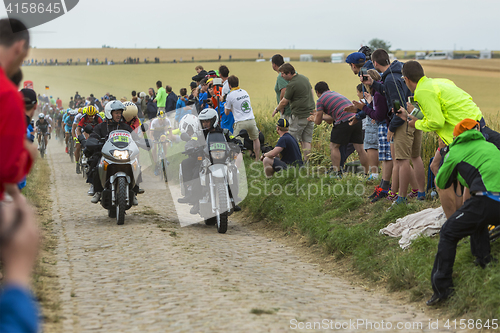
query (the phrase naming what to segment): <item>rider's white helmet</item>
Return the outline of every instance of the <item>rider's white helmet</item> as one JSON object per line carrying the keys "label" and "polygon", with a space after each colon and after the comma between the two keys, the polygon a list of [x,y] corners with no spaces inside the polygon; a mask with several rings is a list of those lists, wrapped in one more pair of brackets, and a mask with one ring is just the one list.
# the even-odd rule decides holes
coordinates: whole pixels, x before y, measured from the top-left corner
{"label": "rider's white helmet", "polygon": [[136,104],[130,101],[127,101],[122,104],[126,107],[126,108],[122,115],[124,119],[128,122],[132,120],[133,118],[137,116],[138,112],[138,108],[137,108]]}
{"label": "rider's white helmet", "polygon": [[39,119],[44,119],[45,117],[46,116],[42,113],[41,112],[38,116]]}
{"label": "rider's white helmet", "polygon": [[112,111],[119,110],[120,110],[124,111],[126,108],[123,104],[123,103],[117,100],[113,100],[113,101],[108,102],[105,107],[105,115],[108,120],[112,120]]}
{"label": "rider's white helmet", "polygon": [[[201,127],[204,131],[217,127],[218,123],[218,115],[217,111],[211,108],[206,108],[201,111],[198,117]],[[205,120],[211,120],[210,125],[208,128],[204,128],[202,123],[201,122]]]}
{"label": "rider's white helmet", "polygon": [[191,114],[186,114],[181,120],[179,124],[179,128],[181,132],[182,133],[186,133],[190,135],[191,135],[200,131],[200,123],[198,119],[195,115]]}

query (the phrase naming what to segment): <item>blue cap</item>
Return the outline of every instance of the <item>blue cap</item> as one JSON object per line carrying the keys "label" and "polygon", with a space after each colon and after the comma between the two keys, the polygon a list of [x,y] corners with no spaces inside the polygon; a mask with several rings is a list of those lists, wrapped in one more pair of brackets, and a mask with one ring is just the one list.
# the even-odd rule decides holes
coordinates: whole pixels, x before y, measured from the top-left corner
{"label": "blue cap", "polygon": [[355,52],[350,54],[349,54],[346,59],[345,62],[351,64],[364,64],[366,60],[366,55],[360,52]]}

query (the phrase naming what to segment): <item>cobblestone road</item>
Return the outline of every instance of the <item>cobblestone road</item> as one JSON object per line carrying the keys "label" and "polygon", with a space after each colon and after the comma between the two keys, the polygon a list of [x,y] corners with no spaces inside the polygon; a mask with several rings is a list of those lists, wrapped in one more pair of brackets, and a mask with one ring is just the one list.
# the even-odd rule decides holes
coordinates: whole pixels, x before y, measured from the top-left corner
{"label": "cobblestone road", "polygon": [[[348,282],[320,272],[318,266],[305,262],[294,250],[251,231],[231,220],[227,234],[217,234],[215,227],[208,227],[201,223],[181,228],[177,222],[174,209],[165,186],[154,179],[145,178],[146,193],[139,196],[139,206],[128,211],[124,225],[119,227],[101,206],[92,204],[86,193],[88,188],[81,176],[77,175],[62,147],[52,142],[47,152],[52,174],[53,217],[59,241],[57,252],[57,268],[60,281],[64,332],[268,332],[311,331],[298,329],[298,322],[316,322],[324,319],[339,322],[360,319],[368,320],[373,323],[390,322],[395,326],[397,322],[422,323],[424,329],[404,330],[410,332],[437,332],[428,328],[429,319],[421,311],[410,305],[401,305],[388,297],[351,286]],[[340,332],[370,331],[363,328],[354,329],[351,325]]]}

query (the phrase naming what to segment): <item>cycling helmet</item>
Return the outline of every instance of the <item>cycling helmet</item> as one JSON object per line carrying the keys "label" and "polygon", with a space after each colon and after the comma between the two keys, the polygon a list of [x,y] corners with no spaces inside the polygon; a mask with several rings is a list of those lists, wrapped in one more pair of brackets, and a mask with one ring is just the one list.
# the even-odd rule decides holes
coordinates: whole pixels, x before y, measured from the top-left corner
{"label": "cycling helmet", "polygon": [[167,116],[166,115],[165,111],[161,110],[160,109],[157,113],[157,118],[162,119],[160,120],[166,119]]}
{"label": "cycling helmet", "polygon": [[123,113],[123,117],[127,122],[131,121],[134,117],[136,117],[138,113],[138,109],[135,103],[128,101],[127,101],[122,104],[126,107],[126,108],[124,112]]}
{"label": "cycling helmet", "polygon": [[194,134],[192,133],[197,133],[200,129],[200,123],[195,115],[191,114],[186,114],[181,120],[179,124],[179,128],[181,132],[182,133],[186,133],[190,135]]}
{"label": "cycling helmet", "polygon": [[38,116],[39,119],[44,119],[45,117],[46,116],[42,113],[41,112]]}
{"label": "cycling helmet", "polygon": [[[218,116],[217,111],[211,108],[206,108],[201,111],[198,117],[201,127],[203,131],[207,131],[213,128],[216,128],[218,124]],[[204,120],[211,120],[210,125],[208,128],[204,128],[202,123],[200,123]]]}
{"label": "cycling helmet", "polygon": [[102,119],[104,120],[105,118],[105,113],[106,112],[102,111],[98,113],[100,114],[99,115],[101,118]]}
{"label": "cycling helmet", "polygon": [[76,116],[78,114],[78,110],[74,109],[72,110],[71,110],[67,113],[71,116]]}
{"label": "cycling helmet", "polygon": [[108,120],[112,120],[112,111],[119,110],[120,110],[124,111],[126,108],[123,104],[123,103],[117,100],[113,100],[113,101],[108,102],[105,107],[105,116]]}
{"label": "cycling helmet", "polygon": [[98,112],[96,108],[92,105],[91,105],[87,107],[86,114],[90,116],[95,116]]}
{"label": "cycling helmet", "polygon": [[77,111],[77,113],[84,113],[82,108],[78,108]]}

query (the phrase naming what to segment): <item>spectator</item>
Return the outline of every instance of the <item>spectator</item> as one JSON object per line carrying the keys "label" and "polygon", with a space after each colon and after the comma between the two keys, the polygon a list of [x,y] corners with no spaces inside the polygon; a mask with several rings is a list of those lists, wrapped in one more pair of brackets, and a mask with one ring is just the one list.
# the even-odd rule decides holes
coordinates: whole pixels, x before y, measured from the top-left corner
{"label": "spectator", "polygon": [[57,96],[56,104],[57,108],[62,109],[62,100],[58,97]]}
{"label": "spectator", "polygon": [[156,94],[154,89],[153,88],[149,88],[148,91],[149,97],[150,95],[150,100],[154,100],[156,98]]}
{"label": "spectator", "polygon": [[140,109],[143,116],[143,117],[141,120],[141,122],[144,122],[144,118],[146,117],[147,103],[145,99],[146,95],[146,93],[144,92],[142,92],[139,94],[140,98]]}
{"label": "spectator", "polygon": [[363,147],[363,141],[362,124],[359,123],[353,126],[349,126],[349,119],[355,114],[343,111],[346,107],[351,105],[350,100],[335,91],[330,91],[327,82],[321,81],[315,85],[315,91],[318,98],[316,106],[316,113],[310,119],[314,118],[314,123],[318,125],[325,121],[329,123],[334,122],[334,127],[332,128],[330,140],[330,150],[332,166],[332,171],[335,172],[337,177],[342,178],[342,171],[340,168],[340,152],[339,147],[349,143],[353,143],[354,147],[358,153],[360,161],[365,173],[368,171],[368,161],[366,153]]}
{"label": "spectator", "polygon": [[75,100],[74,102],[73,97],[70,97],[69,108],[73,109],[75,106]]}
{"label": "spectator", "polygon": [[[300,148],[295,138],[288,133],[289,124],[286,119],[279,119],[276,128],[277,132],[280,137],[274,149],[266,153],[262,154],[261,159],[263,163],[265,173],[267,178],[272,177],[274,173],[282,170],[286,170],[288,167],[299,166],[303,165],[302,157],[300,152]],[[277,156],[281,153],[281,159]]]}
{"label": "spectator", "polygon": [[[370,173],[368,180],[378,179],[378,167],[379,163],[378,154],[378,126],[376,122],[368,116],[363,120],[364,140],[363,145],[364,149],[367,153],[368,163],[370,170],[366,170]],[[371,94],[366,93],[366,100],[363,91],[363,84],[358,84],[356,91],[360,101],[365,104],[369,104],[372,100]],[[375,70],[371,70],[377,74],[379,74]],[[370,102],[366,101],[369,100]]]}
{"label": "spectator", "polygon": [[153,101],[154,102],[157,104],[158,111],[165,111],[166,100],[167,96],[165,88],[162,87],[162,83],[161,81],[157,81],[156,84],[158,93],[157,94]]}
{"label": "spectator", "polygon": [[314,99],[312,93],[312,88],[308,78],[303,75],[296,73],[294,67],[288,63],[284,63],[279,69],[283,78],[289,82],[284,98],[280,102],[273,113],[273,117],[277,112],[281,112],[289,103],[291,108],[290,134],[301,144],[305,161],[307,162],[311,148],[312,136],[314,128],[314,122],[307,119],[315,109]]}
{"label": "spectator", "polygon": [[205,78],[200,81],[200,88],[198,94],[198,98],[200,106],[202,110],[209,107],[209,102],[208,89],[209,87],[208,78]]}
{"label": "spectator", "polygon": [[229,129],[232,134],[234,129],[233,127],[235,122],[233,113],[225,114],[225,105],[226,97],[230,91],[229,82],[228,84],[229,71],[228,67],[222,64],[219,68],[219,75],[222,80],[223,85],[221,90],[217,90],[219,91],[220,102],[218,108],[220,114],[221,128]]}
{"label": "spectator", "polygon": [[[278,73],[278,75],[274,89],[276,94],[277,104],[279,104],[284,97],[288,83],[281,75],[279,71],[280,66],[284,64],[284,60],[281,54],[275,54],[271,59],[272,69]],[[281,114],[281,118],[287,119],[288,122],[290,122],[291,114],[291,110],[289,105],[286,105]]]}
{"label": "spectator", "polygon": [[[372,203],[388,196],[393,168],[392,158],[390,144],[387,140],[388,125],[391,119],[388,114],[388,110],[385,96],[379,92],[373,89],[369,86],[365,85],[366,90],[370,93],[364,95],[367,99],[371,99],[368,104],[353,101],[353,103],[359,111],[350,120],[350,124],[354,124],[358,121],[363,119],[366,114],[378,123],[378,160],[382,162],[382,179],[380,185],[376,186],[375,190],[372,195],[368,196]],[[381,76],[375,69],[369,69],[368,73],[374,81],[381,81]]]}
{"label": "spectator", "polygon": [[197,73],[198,74],[192,77],[192,80],[197,82],[198,83],[204,78],[206,77],[208,73],[203,69],[203,66],[199,65],[195,67],[195,69]]}
{"label": "spectator", "polygon": [[229,74],[230,72],[227,66],[223,65],[222,64],[219,68],[219,75],[222,80],[223,84],[222,91],[222,96],[224,97],[228,94],[230,90],[229,85],[227,79],[228,81]]}
{"label": "spectator", "polygon": [[[179,124],[181,119],[187,114],[192,114],[192,109],[190,105],[190,107],[186,107],[187,104],[189,100],[188,97],[186,88],[181,88],[179,97],[176,103],[176,108],[175,121],[178,125]],[[192,102],[191,105],[193,104]]]}
{"label": "spectator", "polygon": [[147,116],[150,121],[156,117],[157,115],[158,110],[156,105],[157,104],[152,101],[150,96],[148,94],[145,98],[147,106],[147,113],[146,111]]}
{"label": "spectator", "polygon": [[136,117],[142,122],[144,118],[144,114],[142,112],[141,106],[139,102],[138,103],[138,98],[137,96],[133,96],[131,102],[132,102],[136,105],[138,112],[137,110],[137,115]]}
{"label": "spectator", "polygon": [[[396,60],[391,63],[387,52],[382,49],[378,49],[372,55],[372,61],[376,70],[382,73],[382,77],[383,85],[375,81],[369,76],[363,82],[379,92],[384,93],[388,104],[388,110],[392,109],[394,113],[399,112],[392,119],[389,125],[388,134],[388,142],[394,138],[394,150],[393,159],[395,158],[393,173],[392,191],[396,191],[399,189],[398,195],[390,194],[388,197],[395,199],[396,204],[406,204],[407,200],[408,186],[411,183],[413,187],[412,196],[417,195],[421,198],[425,197],[424,187],[425,185],[425,173],[423,163],[420,156],[421,146],[422,132],[408,126],[402,118],[398,115],[402,108],[403,103],[407,100],[411,93],[402,79],[402,64]],[[394,110],[395,101],[402,107],[398,110]],[[414,168],[409,164],[411,159]]]}
{"label": "spectator", "polygon": [[452,277],[457,245],[461,239],[470,236],[470,243],[472,255],[476,257],[475,264],[485,268],[493,259],[490,253],[490,243],[488,231],[488,225],[499,225],[500,197],[500,172],[497,164],[500,159],[500,151],[492,144],[487,142],[480,132],[480,124],[475,120],[467,118],[458,123],[454,129],[453,134],[456,138],[449,144],[449,151],[443,164],[436,177],[436,184],[438,188],[445,189],[458,182],[470,189],[473,196],[451,215],[441,228],[438,249],[431,275],[431,281],[434,292],[433,296],[427,301],[427,305],[434,305],[448,298],[453,292],[453,284]]}
{"label": "spectator", "polygon": [[15,19],[0,19],[0,106],[0,142],[4,142],[0,146],[0,156],[2,156],[2,163],[0,163],[0,201],[3,200],[5,191],[11,196],[18,206],[24,205],[25,200],[16,184],[26,176],[37,154],[36,148],[26,139],[25,110],[22,95],[8,78],[18,71],[20,65],[28,53],[29,45],[29,33],[21,22]]}
{"label": "spectator", "polygon": [[235,135],[239,134],[241,130],[245,129],[249,135],[249,139],[253,141],[253,147],[257,163],[260,159],[260,150],[259,131],[256,124],[248,93],[244,90],[239,88],[239,78],[233,75],[228,78],[229,85],[231,89],[230,93],[227,95],[227,99],[225,107],[225,114],[233,113],[234,119],[235,120],[234,127]]}
{"label": "spectator", "polygon": [[137,93],[134,89],[131,93],[132,98],[137,96]]}
{"label": "spectator", "polygon": [[166,106],[165,108],[166,112],[173,111],[176,109],[176,105],[178,97],[177,96],[172,90],[172,86],[168,85],[166,87],[166,95],[167,93],[166,102]]}
{"label": "spectator", "polygon": [[[456,86],[452,81],[445,79],[435,79],[427,78],[421,65],[416,61],[408,61],[403,67],[404,75],[404,79],[410,90],[415,94],[414,99],[418,104],[423,116],[421,120],[410,116],[409,127],[416,128],[425,131],[435,131],[446,147],[450,144],[453,137],[452,133],[454,126],[464,119],[469,118],[481,122],[481,131],[485,135],[486,139],[500,149],[500,135],[486,126],[484,119],[480,110],[477,105],[473,102],[472,97],[464,91]],[[443,209],[448,218],[453,214],[456,209],[455,193],[453,189],[438,189]],[[436,154],[433,163],[437,165],[441,164],[441,154]],[[407,103],[410,113],[413,106]],[[401,116],[405,119],[406,113]],[[466,199],[469,194],[465,194]]]}

